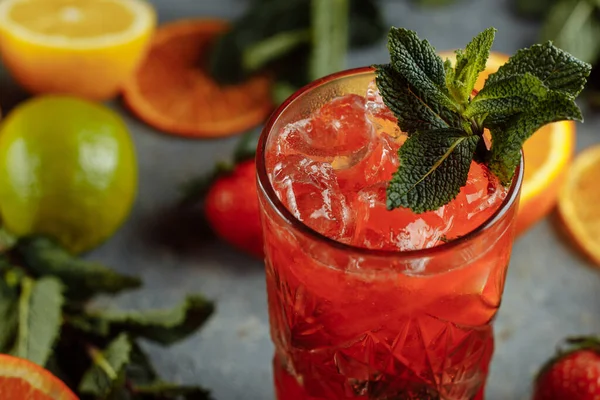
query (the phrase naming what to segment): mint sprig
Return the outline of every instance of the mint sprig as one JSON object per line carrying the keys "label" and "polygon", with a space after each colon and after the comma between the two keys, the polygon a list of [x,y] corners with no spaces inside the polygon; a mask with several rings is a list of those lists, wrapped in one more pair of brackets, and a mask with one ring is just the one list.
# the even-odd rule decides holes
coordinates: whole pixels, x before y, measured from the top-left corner
{"label": "mint sprig", "polygon": [[[388,46],[391,60],[389,64],[376,66],[376,81],[384,102],[398,118],[398,125],[409,137],[399,151],[400,166],[387,188],[387,208],[407,207],[418,213],[435,210],[453,200],[466,183],[472,159],[485,163],[504,185],[510,184],[520,159],[521,146],[533,133],[546,124],[563,120],[584,120],[575,100],[585,85],[592,66],[579,60],[548,42],[519,51],[495,73],[489,76],[483,89],[473,97],[472,93],[479,74],[484,70],[495,35],[495,28],[489,28],[478,35],[462,50],[457,50],[455,66],[448,59],[444,62],[426,40],[420,40],[414,31],[392,27],[388,36]],[[484,129],[489,129],[492,136],[491,149],[486,146],[483,137]]]}

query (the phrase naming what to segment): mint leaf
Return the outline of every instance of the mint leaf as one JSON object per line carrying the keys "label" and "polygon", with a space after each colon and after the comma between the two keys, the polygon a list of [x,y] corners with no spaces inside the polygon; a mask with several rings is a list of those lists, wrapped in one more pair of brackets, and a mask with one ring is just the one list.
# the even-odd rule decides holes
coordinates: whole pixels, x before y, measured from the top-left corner
{"label": "mint leaf", "polygon": [[387,205],[389,209],[400,207],[410,208],[417,213],[434,210],[446,204],[457,196],[461,187],[465,185],[473,156],[478,143],[481,137],[476,135],[470,135],[463,131],[455,129],[443,129],[430,131],[420,131],[409,137],[399,151],[400,161],[400,167],[393,177],[387,189]]}
{"label": "mint leaf", "polygon": [[132,348],[132,344],[127,335],[121,334],[110,343],[105,350],[101,351],[93,347],[90,348],[88,352],[92,360],[93,364],[85,373],[79,385],[79,391],[84,394],[94,395],[98,397],[105,398],[124,380],[125,374],[125,368],[130,359],[130,355]]}
{"label": "mint leaf", "polygon": [[63,288],[61,283],[56,278],[46,277],[36,281],[25,276],[21,283],[21,292],[18,309],[18,332],[14,348],[12,352],[16,357],[26,358],[35,363],[44,366],[50,355],[55,341],[58,337],[62,322],[62,317],[61,313],[64,300],[62,294]]}
{"label": "mint leaf", "polygon": [[600,35],[600,23],[598,19],[598,13],[600,5],[599,1],[581,0],[560,0],[550,7],[547,3],[545,8],[548,13],[541,30],[541,38],[544,40],[552,40],[556,46],[561,48],[576,57],[586,62],[596,62],[600,53],[600,41],[597,40]]}
{"label": "mint leaf", "polygon": [[56,276],[67,286],[66,297],[72,300],[83,300],[91,298],[96,294],[103,293],[114,294],[126,289],[138,288],[141,284],[140,278],[121,274],[100,264],[80,259],[72,255],[63,248],[50,239],[42,237],[38,237],[19,240],[18,252],[23,258],[30,271],[38,277],[49,276]]}
{"label": "mint leaf", "polygon": [[151,363],[150,359],[142,348],[136,342],[132,342],[132,349],[130,355],[130,362],[127,366],[126,373],[127,379],[136,385],[146,385],[158,381],[158,375]]}
{"label": "mint leaf", "polygon": [[477,115],[484,114],[488,115],[493,114],[496,121],[500,117],[505,117],[528,110],[538,102],[543,100],[549,93],[549,89],[544,85],[540,79],[530,73],[510,76],[506,78],[486,85],[474,98],[464,112],[465,117],[470,118]]}
{"label": "mint leaf", "polygon": [[193,333],[203,325],[214,310],[214,305],[199,295],[189,296],[179,305],[171,309],[164,309],[141,311],[131,311],[93,310],[88,312],[88,317],[110,326],[111,335],[120,332],[125,332],[134,337],[143,337],[149,340],[165,345],[169,345],[182,339]]}
{"label": "mint leaf", "polygon": [[496,73],[490,75],[487,80],[485,85],[496,83],[511,76],[529,73],[540,79],[548,89],[564,93],[574,97],[580,93],[584,86],[591,70],[591,65],[579,60],[568,53],[552,45],[551,41],[544,44],[540,44],[534,45],[529,48],[520,50],[513,56],[509,60],[506,64],[500,67]]}
{"label": "mint leaf", "polygon": [[423,98],[428,104],[433,104],[451,110],[457,111],[457,104],[450,98],[445,79],[446,74],[443,61],[436,53],[434,49],[427,40],[420,40],[415,32],[402,28],[391,28],[388,38],[388,47],[390,54],[392,67],[406,82],[416,95]]}
{"label": "mint leaf", "polygon": [[469,99],[477,81],[478,76],[485,68],[492,44],[493,44],[496,30],[495,28],[488,28],[475,37],[466,47],[464,51],[460,50],[456,51],[456,65],[452,80],[447,80],[451,91],[456,96],[459,103],[465,104]]}
{"label": "mint leaf", "polygon": [[410,135],[419,130],[445,129],[446,128],[461,126],[462,122],[460,117],[456,112],[449,110],[426,97],[419,94],[408,82],[404,77],[393,68],[390,64],[376,66],[376,83],[381,93],[383,100],[386,105],[394,114],[398,120],[398,124],[402,131]]}
{"label": "mint leaf", "polygon": [[198,386],[184,386],[158,381],[150,384],[142,385],[133,385],[133,392],[145,399],[168,400],[172,399],[191,400],[211,400],[210,392]]}
{"label": "mint leaf", "polygon": [[490,126],[493,142],[489,164],[490,170],[498,177],[503,184],[508,185],[511,181],[520,159],[522,146],[527,139],[540,128],[546,124],[563,120],[569,120],[584,121],[580,110],[571,97],[564,93],[556,92],[550,92],[545,100],[541,101],[527,111],[514,116],[499,126]]}

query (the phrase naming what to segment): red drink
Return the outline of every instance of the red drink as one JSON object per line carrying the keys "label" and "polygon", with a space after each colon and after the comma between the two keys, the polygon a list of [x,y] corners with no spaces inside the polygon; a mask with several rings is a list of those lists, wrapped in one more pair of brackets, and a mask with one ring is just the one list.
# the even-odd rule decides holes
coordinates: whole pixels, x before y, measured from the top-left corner
{"label": "red drink", "polygon": [[395,399],[431,399],[472,400],[483,388],[493,348],[492,321],[500,303],[513,240],[513,225],[521,179],[519,171],[510,189],[503,188],[485,167],[473,162],[467,184],[455,200],[436,211],[417,215],[407,209],[385,210],[385,185],[398,166],[396,153],[405,138],[377,94],[370,68],[344,72],[315,83],[292,97],[269,121],[260,142],[258,158],[259,190],[266,247],[267,284],[272,338],[276,347],[274,363],[277,396],[279,400]]}

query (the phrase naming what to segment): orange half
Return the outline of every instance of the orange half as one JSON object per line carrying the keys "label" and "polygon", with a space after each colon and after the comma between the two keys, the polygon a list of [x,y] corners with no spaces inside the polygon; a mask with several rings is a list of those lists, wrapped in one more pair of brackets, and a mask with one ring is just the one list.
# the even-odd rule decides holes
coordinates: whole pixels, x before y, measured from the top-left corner
{"label": "orange half", "polygon": [[26,360],[10,356],[4,354],[0,354],[0,399],[5,400],[78,400],[77,396],[61,381],[48,371],[38,365]]}
{"label": "orange half", "polygon": [[134,77],[125,86],[123,93],[126,106],[143,121],[159,130],[172,134],[190,137],[222,137],[242,132],[261,124],[272,109],[270,86],[271,82],[267,76],[255,76],[242,83],[235,85],[221,86],[209,75],[204,66],[206,57],[213,42],[228,29],[229,25],[222,20],[194,19],[165,24],[158,29],[147,57]]}
{"label": "orange half", "polygon": [[[566,179],[568,166],[574,156],[576,133],[575,124],[571,121],[563,121],[544,126],[526,141],[523,148],[524,154],[524,178],[516,225],[517,234],[522,233],[549,213],[556,204],[559,192]],[[480,90],[490,74],[495,72],[509,59],[507,55],[492,52],[488,60],[486,69],[479,76],[475,89]],[[444,58],[454,59],[454,52],[443,52],[439,54]]]}

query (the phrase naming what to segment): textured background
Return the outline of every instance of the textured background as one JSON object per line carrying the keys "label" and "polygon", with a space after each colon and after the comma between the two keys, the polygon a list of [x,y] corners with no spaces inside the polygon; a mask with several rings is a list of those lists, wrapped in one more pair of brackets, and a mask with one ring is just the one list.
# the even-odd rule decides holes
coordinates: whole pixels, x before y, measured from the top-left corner
{"label": "textured background", "polygon": [[[192,218],[172,218],[167,209],[179,198],[179,186],[189,178],[208,171],[217,159],[228,156],[236,140],[194,141],[180,139],[161,134],[133,118],[116,102],[110,105],[123,114],[134,136],[140,164],[140,183],[137,203],[129,221],[112,239],[88,256],[124,271],[144,276],[146,287],[141,291],[123,296],[117,300],[121,307],[153,307],[175,304],[186,292],[200,291],[217,302],[217,313],[200,333],[186,341],[166,349],[154,346],[147,346],[165,378],[187,383],[199,383],[212,389],[216,400],[272,400],[271,365],[272,347],[269,339],[263,267],[261,263],[241,255],[224,244],[202,238],[191,229],[198,223]],[[536,226],[516,242],[501,309],[496,324],[497,346],[487,390],[487,400],[529,399],[532,376],[538,367],[553,351],[558,341],[568,335],[600,331],[600,275],[568,247],[551,217]],[[509,53],[536,41],[536,24],[515,19],[511,14],[506,0],[463,0],[451,6],[430,10],[412,9],[405,0],[383,1],[388,24],[415,29],[439,50],[463,46],[477,33],[490,25],[499,29],[494,51]],[[187,17],[211,17],[234,18],[244,10],[247,0],[150,0],[156,5],[162,22]],[[600,116],[587,112],[585,124],[578,127],[578,150],[599,141]],[[387,61],[387,56],[383,40],[380,46],[351,54],[348,67],[352,67]],[[4,111],[24,96],[3,73],[0,82]]]}

